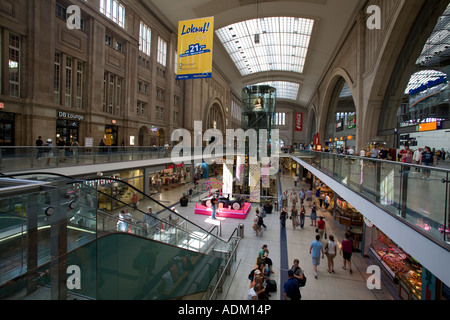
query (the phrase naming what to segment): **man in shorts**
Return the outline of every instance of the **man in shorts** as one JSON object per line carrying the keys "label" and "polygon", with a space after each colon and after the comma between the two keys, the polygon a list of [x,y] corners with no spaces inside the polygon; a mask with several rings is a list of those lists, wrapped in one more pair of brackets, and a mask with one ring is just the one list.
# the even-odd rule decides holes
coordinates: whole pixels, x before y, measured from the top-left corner
{"label": "man in shorts", "polygon": [[320,240],[320,236],[316,234],[316,240],[311,243],[310,250],[310,254],[312,254],[312,262],[314,270],[314,274],[316,279],[318,278],[317,269],[317,268],[320,264],[320,252],[323,260],[324,258],[323,244]]}
{"label": "man in shorts", "polygon": [[[423,151],[420,158],[420,165],[423,165],[429,167],[436,167],[436,157],[429,147],[426,146]],[[431,170],[427,169],[423,169],[423,175],[422,180],[427,179],[425,180],[430,181],[430,178]]]}

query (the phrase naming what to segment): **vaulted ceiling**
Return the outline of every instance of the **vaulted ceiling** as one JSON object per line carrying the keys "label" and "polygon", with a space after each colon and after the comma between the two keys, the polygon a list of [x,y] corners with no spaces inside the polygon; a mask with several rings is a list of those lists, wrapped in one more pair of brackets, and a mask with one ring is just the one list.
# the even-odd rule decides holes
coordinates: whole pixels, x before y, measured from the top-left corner
{"label": "vaulted ceiling", "polygon": [[[362,9],[366,1],[358,0],[158,0],[140,0],[156,13],[164,24],[177,34],[179,21],[214,16],[215,34],[213,63],[230,82],[233,90],[239,94],[244,86],[262,83],[270,83],[277,87],[282,99],[304,107],[308,105],[318,85],[344,39],[355,22],[358,11]],[[257,32],[261,40],[255,44],[254,37]]]}

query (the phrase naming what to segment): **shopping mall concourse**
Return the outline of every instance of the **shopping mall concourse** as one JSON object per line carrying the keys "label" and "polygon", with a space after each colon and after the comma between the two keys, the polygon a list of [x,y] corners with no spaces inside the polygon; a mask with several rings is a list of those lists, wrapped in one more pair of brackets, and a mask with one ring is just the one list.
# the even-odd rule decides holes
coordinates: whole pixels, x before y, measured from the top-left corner
{"label": "shopping mall concourse", "polygon": [[326,300],[371,301],[427,300],[443,301],[450,299],[450,105],[450,0],[83,0],[1,0],[0,13],[0,300],[160,300],[209,302],[263,300],[265,305],[281,300],[318,301]]}

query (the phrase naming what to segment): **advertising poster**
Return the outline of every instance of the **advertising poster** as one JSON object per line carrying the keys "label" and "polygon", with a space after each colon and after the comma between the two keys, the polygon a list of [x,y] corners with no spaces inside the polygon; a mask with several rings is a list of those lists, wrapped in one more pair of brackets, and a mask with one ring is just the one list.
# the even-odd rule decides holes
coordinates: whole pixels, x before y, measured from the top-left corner
{"label": "advertising poster", "polygon": [[192,20],[179,21],[177,59],[177,80],[186,80],[202,78],[211,78],[212,76],[213,39],[214,35],[214,17],[209,17]]}
{"label": "advertising poster", "polygon": [[295,116],[295,131],[298,132],[302,132],[303,130],[303,113],[296,113]]}

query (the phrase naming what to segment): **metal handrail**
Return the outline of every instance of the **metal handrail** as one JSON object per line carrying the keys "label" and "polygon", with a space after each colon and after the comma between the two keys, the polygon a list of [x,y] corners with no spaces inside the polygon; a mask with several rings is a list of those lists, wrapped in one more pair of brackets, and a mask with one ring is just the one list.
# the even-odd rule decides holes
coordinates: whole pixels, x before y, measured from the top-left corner
{"label": "metal handrail", "polygon": [[448,169],[440,167],[432,167],[414,164],[415,163],[405,163],[396,161],[380,159],[377,158],[363,157],[355,155],[347,155],[332,153],[313,151],[307,151],[297,152],[297,151],[293,154],[290,155],[292,156],[296,156],[297,154],[306,153],[311,153],[310,157],[316,154],[320,155],[335,156],[342,158],[349,158],[355,160],[361,160],[379,162],[383,163],[394,164],[398,166],[404,166],[431,170],[438,171],[446,173],[450,173],[450,169]]}

